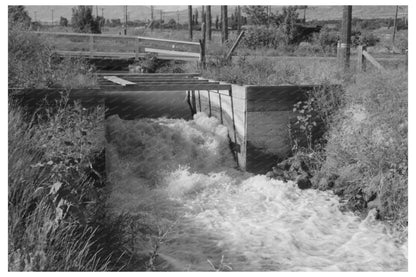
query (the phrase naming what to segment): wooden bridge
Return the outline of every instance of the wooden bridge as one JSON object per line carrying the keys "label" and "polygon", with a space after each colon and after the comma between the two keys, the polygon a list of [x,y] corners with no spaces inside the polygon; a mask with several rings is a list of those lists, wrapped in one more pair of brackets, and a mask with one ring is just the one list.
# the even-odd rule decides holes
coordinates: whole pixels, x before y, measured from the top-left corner
{"label": "wooden bridge", "polygon": [[129,36],[109,34],[95,34],[77,33],[55,32],[32,32],[41,36],[50,41],[51,45],[55,47],[56,54],[66,57],[83,57],[91,59],[136,60],[143,57],[148,53],[155,53],[159,59],[203,62],[205,57],[204,53],[205,43],[173,40],[136,36]]}

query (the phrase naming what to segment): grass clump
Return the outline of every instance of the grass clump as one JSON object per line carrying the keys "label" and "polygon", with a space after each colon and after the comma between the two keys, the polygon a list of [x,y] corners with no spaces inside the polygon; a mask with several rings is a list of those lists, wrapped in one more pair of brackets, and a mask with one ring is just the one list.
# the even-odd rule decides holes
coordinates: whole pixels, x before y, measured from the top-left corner
{"label": "grass clump", "polygon": [[320,188],[331,188],[346,197],[352,207],[360,209],[371,208],[377,208],[381,218],[392,221],[400,226],[407,226],[408,184],[408,133],[407,72],[403,70],[396,70],[383,73],[379,72],[368,73],[357,76],[355,83],[347,87],[345,94],[345,104],[337,114],[328,134],[328,142],[326,146],[326,158],[321,170],[321,176],[325,176],[319,183]]}
{"label": "grass clump", "polygon": [[9,88],[34,88],[57,87],[75,88],[88,87],[92,87],[96,85],[97,81],[93,74],[93,68],[81,59],[70,59],[72,58],[59,59],[53,55],[53,48],[47,39],[36,34],[28,32],[20,25],[9,25],[8,34],[8,82]]}
{"label": "grass clump", "polygon": [[104,258],[90,251],[94,243],[94,238],[97,228],[88,224],[99,205],[104,179],[103,157],[104,145],[98,138],[102,132],[103,106],[89,110],[83,109],[78,103],[71,107],[63,101],[59,103],[55,113],[46,107],[41,116],[34,115],[28,124],[22,109],[13,105],[9,106],[9,226],[9,270],[51,271],[62,270],[104,270],[107,266],[109,257]]}

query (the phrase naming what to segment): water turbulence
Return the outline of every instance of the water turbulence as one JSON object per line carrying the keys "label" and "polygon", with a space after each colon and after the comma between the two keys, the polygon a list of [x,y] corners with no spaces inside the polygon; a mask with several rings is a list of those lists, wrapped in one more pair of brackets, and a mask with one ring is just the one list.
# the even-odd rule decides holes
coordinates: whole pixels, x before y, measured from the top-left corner
{"label": "water turbulence", "polygon": [[138,229],[134,243],[138,253],[146,255],[157,247],[158,258],[155,262],[156,270],[178,270],[293,271],[317,270],[322,271],[380,271],[407,270],[407,243],[399,244],[380,222],[375,221],[373,212],[363,221],[353,214],[340,212],[338,197],[329,192],[297,189],[297,184],[270,179],[263,175],[254,175],[239,171],[229,148],[228,130],[216,120],[198,112],[191,121],[167,119],[144,119],[132,121],[125,121],[113,116],[108,119],[106,135],[110,181],[112,185],[112,192],[109,202],[111,208],[118,213],[127,212],[138,217],[142,225],[154,230],[155,235],[149,236]]}

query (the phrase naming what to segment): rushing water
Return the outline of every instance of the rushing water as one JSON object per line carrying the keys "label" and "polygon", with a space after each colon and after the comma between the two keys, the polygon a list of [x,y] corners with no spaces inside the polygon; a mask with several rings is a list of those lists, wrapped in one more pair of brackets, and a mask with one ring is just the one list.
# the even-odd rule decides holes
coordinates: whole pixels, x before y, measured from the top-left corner
{"label": "rushing water", "polygon": [[340,212],[338,197],[329,192],[310,190],[299,190],[293,182],[286,183],[268,178],[263,175],[252,175],[238,170],[229,148],[226,128],[214,118],[210,118],[199,112],[192,121],[165,119],[151,120],[123,121],[116,116],[108,119],[107,132],[110,178],[113,188],[110,203],[114,212],[128,212],[138,217],[144,226],[150,226],[160,235],[151,239],[140,231],[135,241],[138,252],[149,253],[155,244],[159,244],[157,270],[182,270],[291,271],[382,271],[407,270],[407,243],[399,244],[385,226],[374,219],[374,213],[370,212],[366,219],[362,220],[350,213]]}

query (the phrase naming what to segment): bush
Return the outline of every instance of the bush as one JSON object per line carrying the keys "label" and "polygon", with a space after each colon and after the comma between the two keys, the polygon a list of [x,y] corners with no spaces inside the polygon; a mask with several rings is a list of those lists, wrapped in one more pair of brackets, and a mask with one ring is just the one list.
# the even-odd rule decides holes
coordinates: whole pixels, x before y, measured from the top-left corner
{"label": "bush", "polygon": [[352,37],[352,45],[355,46],[359,45],[374,46],[379,42],[380,42],[380,38],[370,32],[363,32],[357,31]]}
{"label": "bush", "polygon": [[285,45],[285,37],[283,33],[279,30],[275,28],[268,28],[264,26],[250,26],[246,31],[244,36],[242,40],[242,45],[243,45],[250,49],[255,49],[263,47],[270,47],[276,49],[277,47]]}
{"label": "bush", "polygon": [[408,162],[407,117],[407,71],[397,70],[384,73],[377,72],[364,74],[357,77],[356,83],[349,86],[346,91],[345,100],[346,106],[336,115],[336,119],[330,128],[326,150],[326,160],[322,168],[322,172],[327,179],[333,176],[338,177],[335,183],[322,182],[321,187],[332,187],[337,191],[345,195],[351,204],[363,209],[368,205],[377,207],[382,218],[392,220],[400,225],[407,226],[407,203],[408,199],[407,188]]}
{"label": "bush", "polygon": [[317,41],[320,46],[321,46],[324,53],[335,53],[339,37],[337,31],[331,30],[328,27],[324,26],[319,33],[319,35],[315,37],[314,41]]}

